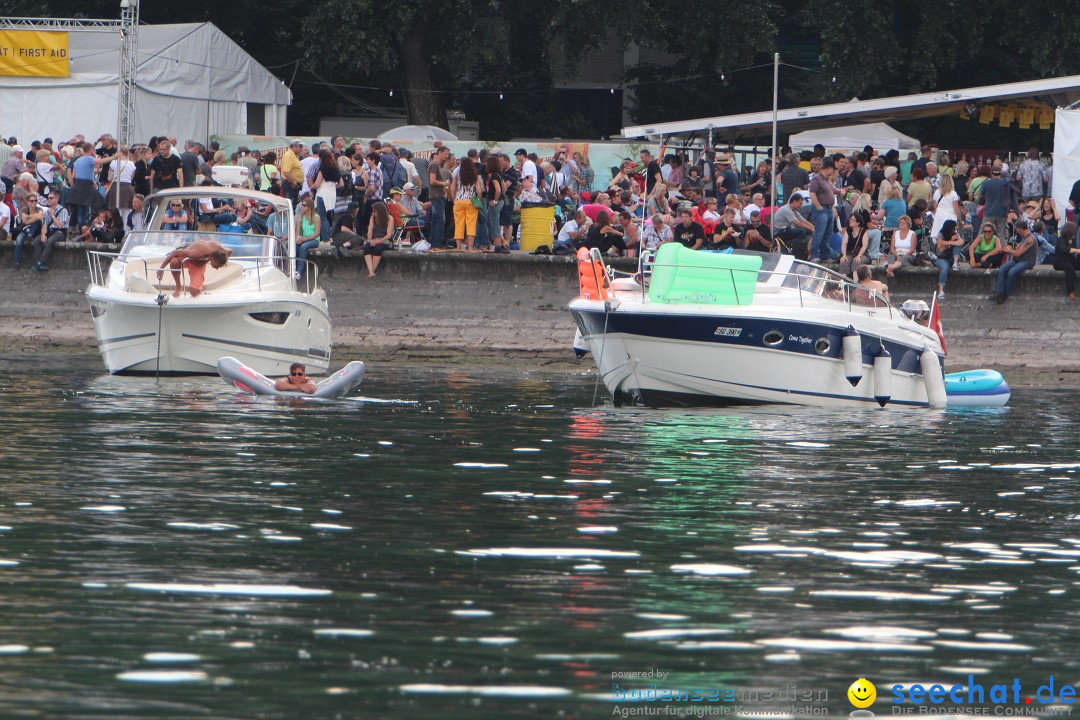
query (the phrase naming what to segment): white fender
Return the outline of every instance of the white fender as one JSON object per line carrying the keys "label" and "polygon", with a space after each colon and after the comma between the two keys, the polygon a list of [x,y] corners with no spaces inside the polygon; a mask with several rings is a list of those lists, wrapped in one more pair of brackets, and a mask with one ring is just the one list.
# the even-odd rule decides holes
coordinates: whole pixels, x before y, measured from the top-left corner
{"label": "white fender", "polygon": [[844,334],[842,345],[842,353],[844,364],[845,376],[852,386],[857,386],[863,376],[862,365],[862,352],[861,335],[850,324]]}
{"label": "white fender", "polygon": [[932,408],[945,408],[947,401],[947,397],[941,365],[937,355],[928,345],[920,355],[920,364],[929,405]]}
{"label": "white fender", "polygon": [[891,398],[891,386],[892,360],[891,355],[886,348],[882,345],[873,362],[874,384],[874,397],[881,407],[885,406]]}

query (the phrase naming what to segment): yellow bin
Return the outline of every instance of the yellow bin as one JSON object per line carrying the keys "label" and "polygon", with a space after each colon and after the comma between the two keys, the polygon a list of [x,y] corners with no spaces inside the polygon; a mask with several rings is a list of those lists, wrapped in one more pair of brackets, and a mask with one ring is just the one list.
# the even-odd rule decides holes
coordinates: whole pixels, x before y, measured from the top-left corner
{"label": "yellow bin", "polygon": [[530,252],[542,245],[553,246],[554,236],[554,206],[549,207],[534,207],[522,208],[521,216],[520,250]]}

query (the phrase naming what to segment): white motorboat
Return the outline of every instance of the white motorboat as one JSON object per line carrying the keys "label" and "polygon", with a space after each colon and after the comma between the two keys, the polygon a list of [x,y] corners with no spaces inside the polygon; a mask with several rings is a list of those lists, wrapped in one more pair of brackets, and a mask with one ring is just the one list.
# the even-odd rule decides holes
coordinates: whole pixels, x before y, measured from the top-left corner
{"label": "white motorboat", "polygon": [[676,243],[668,243],[634,276],[618,278],[605,267],[598,251],[578,255],[581,294],[568,305],[579,329],[574,349],[589,348],[604,383],[618,403],[670,406],[783,403],[831,407],[944,407],[943,350],[939,335],[924,324],[930,314],[922,301],[915,310],[894,308],[886,298],[826,268],[783,255],[739,251],[723,254],[689,250]]}
{"label": "white motorboat", "polygon": [[[88,252],[92,280],[86,292],[94,322],[99,350],[109,373],[142,374],[216,374],[219,357],[234,356],[263,375],[284,375],[292,362],[306,363],[309,373],[318,374],[328,369],[331,351],[331,329],[326,292],[318,287],[317,267],[306,260],[306,272],[298,280],[293,208],[286,199],[270,194],[234,187],[207,186],[164,190],[147,198],[150,216],[147,231],[129,233],[119,253]],[[179,199],[188,204],[207,197],[220,201],[244,199],[271,209],[268,219],[269,234],[165,229],[169,202]],[[207,265],[202,293],[194,297],[186,291],[174,298],[175,285],[170,271],[158,278],[156,272],[169,252],[199,239],[212,239],[233,250],[229,263],[218,269]],[[186,285],[186,270],[180,281]]]}

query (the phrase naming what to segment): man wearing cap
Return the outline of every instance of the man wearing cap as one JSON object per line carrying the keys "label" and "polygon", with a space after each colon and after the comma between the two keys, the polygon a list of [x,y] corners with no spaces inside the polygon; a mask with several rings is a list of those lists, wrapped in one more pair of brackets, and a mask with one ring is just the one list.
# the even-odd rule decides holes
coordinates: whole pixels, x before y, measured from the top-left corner
{"label": "man wearing cap", "polygon": [[2,169],[0,169],[0,176],[5,186],[5,194],[12,192],[17,177],[26,170],[26,165],[24,157],[24,150],[20,145],[15,145],[10,147],[10,156],[4,163]]}
{"label": "man wearing cap", "polygon": [[[402,196],[398,199],[406,215],[419,217],[426,211],[429,204],[421,203],[417,197],[417,188],[416,184],[409,182],[402,187]],[[418,220],[409,221],[415,224],[419,224]]]}
{"label": "man wearing cap", "polygon": [[299,139],[293,139],[282,157],[281,168],[283,188],[286,196],[293,202],[297,200],[304,178],[303,170],[300,163],[300,157],[305,143]]}
{"label": "man wearing cap", "polygon": [[524,148],[519,148],[515,153],[515,158],[521,163],[521,167],[519,171],[521,178],[529,176],[533,178],[535,188],[538,182],[538,174],[536,166],[534,162],[528,158],[528,154]]}
{"label": "man wearing cap", "polygon": [[1021,274],[1034,267],[1037,258],[1038,246],[1035,235],[1031,231],[1027,222],[1023,219],[1016,221],[1015,226],[1017,232],[1018,244],[1014,247],[1004,247],[1003,251],[1007,259],[997,271],[995,293],[989,297],[999,304],[1003,304],[1013,289],[1016,281]]}
{"label": "man wearing cap", "polygon": [[1010,209],[1020,214],[1008,182],[1003,179],[1001,166],[996,163],[992,169],[992,176],[983,182],[979,189],[980,203],[985,204],[984,215],[984,222],[994,223],[996,235],[1001,238],[1006,238],[1006,221]]}
{"label": "man wearing cap", "polygon": [[410,233],[422,227],[424,216],[431,203],[422,203],[417,197],[417,186],[410,181],[402,187],[402,195],[397,199],[403,211],[403,227],[406,232]]}

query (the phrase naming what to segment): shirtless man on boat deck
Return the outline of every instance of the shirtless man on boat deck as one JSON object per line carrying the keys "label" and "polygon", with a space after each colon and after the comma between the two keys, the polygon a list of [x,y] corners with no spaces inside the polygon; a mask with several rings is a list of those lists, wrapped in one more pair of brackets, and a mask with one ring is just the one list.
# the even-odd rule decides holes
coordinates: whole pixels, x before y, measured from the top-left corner
{"label": "shirtless man on boat deck", "polygon": [[168,254],[157,271],[157,278],[160,283],[164,273],[164,268],[168,265],[173,276],[175,288],[173,297],[180,297],[184,288],[182,284],[182,269],[187,269],[189,282],[186,289],[195,298],[202,292],[207,264],[216,269],[225,266],[233,251],[214,240],[200,239],[185,246],[175,249]]}

